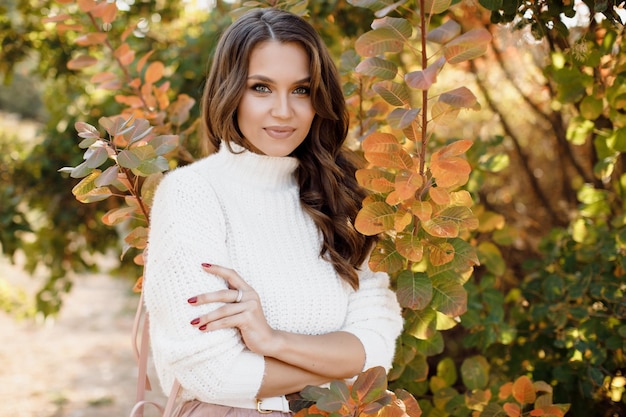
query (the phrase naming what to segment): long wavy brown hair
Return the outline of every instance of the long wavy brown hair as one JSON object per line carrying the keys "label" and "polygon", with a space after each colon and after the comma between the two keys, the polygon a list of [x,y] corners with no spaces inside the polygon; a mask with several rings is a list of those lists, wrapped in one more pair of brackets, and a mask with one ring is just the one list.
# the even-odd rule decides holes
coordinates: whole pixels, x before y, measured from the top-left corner
{"label": "long wavy brown hair", "polygon": [[331,262],[337,273],[355,289],[359,286],[357,271],[365,260],[373,245],[375,238],[362,235],[354,228],[353,224],[366,193],[357,183],[354,175],[357,165],[354,154],[343,146],[348,132],[349,120],[338,72],[325,44],[312,26],[302,18],[288,12],[276,9],[256,9],[239,18],[222,35],[216,49],[211,68],[206,81],[202,103],[204,126],[211,150],[216,152],[223,140],[230,147],[230,140],[244,147],[250,148],[237,125],[236,111],[246,86],[250,55],[255,46],[264,41],[296,42],[303,46],[308,55],[310,63],[310,95],[315,114],[308,136],[292,155],[301,162],[296,172],[300,188],[300,198],[303,208],[308,212],[323,235],[323,243],[320,255]]}

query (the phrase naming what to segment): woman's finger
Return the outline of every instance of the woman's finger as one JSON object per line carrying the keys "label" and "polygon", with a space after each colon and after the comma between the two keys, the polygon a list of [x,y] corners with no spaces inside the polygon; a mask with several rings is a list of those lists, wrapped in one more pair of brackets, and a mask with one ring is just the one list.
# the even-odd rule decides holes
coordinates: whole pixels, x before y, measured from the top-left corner
{"label": "woman's finger", "polygon": [[225,289],[216,291],[202,294],[192,297],[188,299],[188,303],[194,305],[201,305],[215,302],[232,303],[237,303],[242,301],[244,297],[244,291],[240,289]]}
{"label": "woman's finger", "polygon": [[190,324],[202,331],[217,330],[217,329],[238,327],[244,319],[247,310],[245,306],[236,304],[227,304],[211,312],[193,319]]}
{"label": "woman's finger", "polygon": [[243,278],[238,274],[235,270],[217,265],[213,265],[208,263],[203,263],[202,266],[204,270],[210,273],[221,277],[226,280],[230,288],[240,288],[245,290],[250,288]]}

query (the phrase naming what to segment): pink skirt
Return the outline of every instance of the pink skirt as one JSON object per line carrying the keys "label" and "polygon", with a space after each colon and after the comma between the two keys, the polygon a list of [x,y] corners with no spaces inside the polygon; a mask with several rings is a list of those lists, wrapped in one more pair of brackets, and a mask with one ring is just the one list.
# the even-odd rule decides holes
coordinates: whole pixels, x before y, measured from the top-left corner
{"label": "pink skirt", "polygon": [[239,408],[219,405],[207,403],[195,400],[182,403],[174,414],[175,417],[261,417],[291,417],[293,413],[287,412],[273,411],[270,413],[261,413],[255,409]]}

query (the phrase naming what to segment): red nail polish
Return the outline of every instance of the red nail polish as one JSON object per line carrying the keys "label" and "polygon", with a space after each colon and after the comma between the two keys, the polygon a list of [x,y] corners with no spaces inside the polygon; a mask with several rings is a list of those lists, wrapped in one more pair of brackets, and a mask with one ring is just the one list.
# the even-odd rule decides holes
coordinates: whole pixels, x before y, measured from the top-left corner
{"label": "red nail polish", "polygon": [[205,268],[210,268],[212,265],[208,263],[202,263],[201,266]]}
{"label": "red nail polish", "polygon": [[198,318],[193,319],[190,323],[192,325],[197,325],[200,321],[200,319]]}
{"label": "red nail polish", "polygon": [[206,330],[207,326],[206,324],[205,324],[201,326],[200,325],[199,330],[203,331]]}
{"label": "red nail polish", "polygon": [[187,300],[189,302],[187,303],[194,304],[197,302],[197,297],[192,297]]}

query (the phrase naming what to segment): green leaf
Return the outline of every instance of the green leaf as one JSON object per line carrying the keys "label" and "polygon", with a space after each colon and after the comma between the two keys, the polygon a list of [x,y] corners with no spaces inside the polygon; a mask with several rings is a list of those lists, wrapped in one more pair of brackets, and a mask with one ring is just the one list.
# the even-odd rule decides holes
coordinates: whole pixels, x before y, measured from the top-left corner
{"label": "green leaf", "polygon": [[141,188],[141,197],[145,205],[151,207],[155,192],[158,185],[163,178],[163,174],[159,172],[151,175],[147,176]]}
{"label": "green leaf", "polygon": [[480,389],[484,389],[488,386],[490,366],[487,360],[482,356],[474,356],[464,360],[461,366],[461,375],[464,385],[469,390]]}
{"label": "green leaf", "polygon": [[397,287],[396,294],[399,302],[402,307],[409,308],[413,310],[422,310],[429,304],[432,298],[433,292],[432,284],[430,278],[424,272],[414,272],[407,270],[400,272],[397,281]]}
{"label": "green leaf", "polygon": [[406,322],[407,320],[406,331],[407,333],[419,340],[426,340],[434,336],[436,333],[437,316],[435,311],[431,307],[427,307],[422,310],[415,310],[407,314]]}
{"label": "green leaf", "polygon": [[479,4],[485,8],[491,11],[497,11],[503,8],[503,0],[479,0]]}
{"label": "green leaf", "polygon": [[167,159],[159,155],[158,157],[143,161],[134,171],[140,175],[145,176],[166,171],[169,169],[169,163]]}
{"label": "green leaf", "polygon": [[396,65],[390,61],[377,57],[371,57],[364,60],[356,66],[355,70],[356,72],[367,76],[376,77],[386,80],[390,80],[396,77],[398,69]]}
{"label": "green leaf", "polygon": [[489,271],[490,271],[495,275],[501,276],[505,271],[506,269],[506,264],[498,247],[491,242],[483,241],[478,246],[478,253],[479,259],[481,264],[486,266]]}
{"label": "green leaf", "polygon": [[507,417],[508,415],[502,408],[501,406],[495,403],[488,403],[480,414],[480,417]]}
{"label": "green leaf", "polygon": [[432,308],[439,311],[444,314],[453,317],[461,316],[467,309],[467,293],[461,284],[454,280],[447,279],[440,274],[432,279],[433,291]]}
{"label": "green leaf", "polygon": [[355,48],[358,54],[365,57],[372,57],[386,53],[396,53],[401,52],[404,46],[404,40],[396,31],[385,27],[366,32],[358,38],[355,44]]}
{"label": "green leaf", "polygon": [[166,154],[177,148],[179,144],[179,135],[161,135],[152,139],[149,143],[152,147],[157,155],[161,156]]}
{"label": "green leaf", "polygon": [[373,90],[382,97],[385,101],[394,106],[400,107],[410,104],[410,93],[404,84],[401,84],[388,81],[384,81],[375,83],[372,87]]}
{"label": "green leaf", "polygon": [[392,110],[388,116],[387,120],[390,126],[397,129],[403,129],[411,125],[411,124],[418,116],[420,112],[419,108],[406,109],[402,108],[397,108]]}
{"label": "green leaf", "polygon": [[399,254],[395,248],[395,243],[390,239],[383,239],[378,242],[371,255],[369,263],[370,268],[374,271],[384,271],[391,274],[400,270],[404,267],[405,262],[404,258]]}
{"label": "green leaf", "polygon": [[117,163],[122,167],[130,169],[134,169],[138,167],[142,162],[140,158],[131,150],[122,150],[117,157]]}
{"label": "green leaf", "polygon": [[442,353],[444,349],[444,341],[441,332],[436,332],[432,337],[426,340],[416,339],[416,347],[417,351],[427,356],[433,356]]}
{"label": "green leaf", "polygon": [[452,0],[425,0],[424,5],[424,11],[429,14],[439,14],[444,12],[452,5]]}
{"label": "green leaf", "polygon": [[445,381],[446,386],[450,387],[455,385],[458,377],[456,366],[453,360],[449,357],[444,357],[437,365],[437,375]]}
{"label": "green leaf", "polygon": [[580,104],[580,110],[581,116],[590,121],[595,119],[599,117],[602,113],[603,109],[603,100],[590,95],[585,97],[584,97]]}

